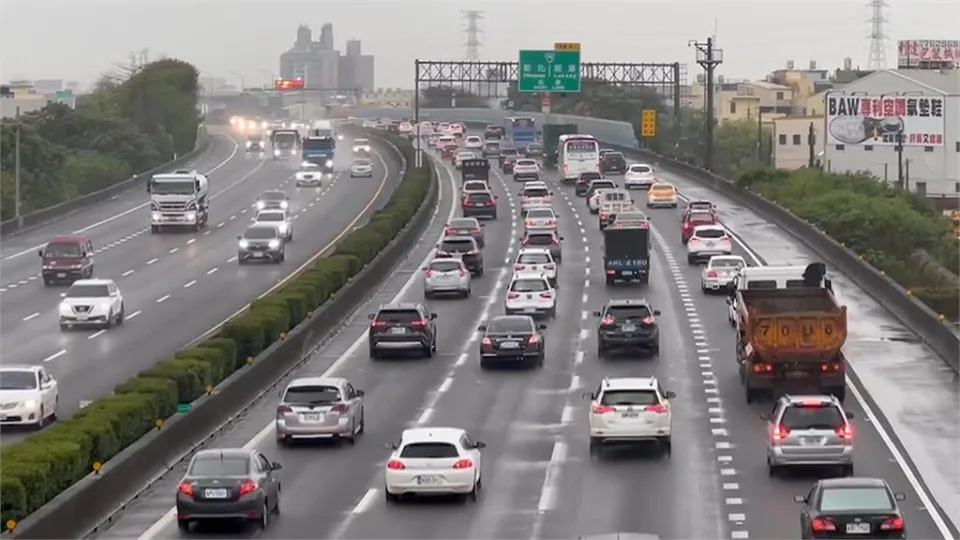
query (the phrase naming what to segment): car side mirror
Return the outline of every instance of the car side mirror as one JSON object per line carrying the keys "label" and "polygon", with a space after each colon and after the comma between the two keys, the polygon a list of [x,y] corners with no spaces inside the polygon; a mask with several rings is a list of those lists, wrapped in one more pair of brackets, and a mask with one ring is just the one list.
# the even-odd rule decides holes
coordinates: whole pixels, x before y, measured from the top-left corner
{"label": "car side mirror", "polygon": [[676,393],[673,391],[666,391],[665,393],[665,397],[668,399],[672,399],[676,398]]}
{"label": "car side mirror", "polygon": [[475,441],[474,447],[477,449],[481,449],[486,447],[486,443],[481,441],[477,441],[476,443]]}
{"label": "car side mirror", "polygon": [[437,317],[438,316],[437,313],[431,313],[430,316],[430,320],[435,320]]}
{"label": "car side mirror", "polygon": [[375,314],[368,314],[367,318],[369,319],[367,320],[374,320],[375,318]]}
{"label": "car side mirror", "polygon": [[759,416],[762,420],[767,421],[771,420],[770,419],[770,416],[766,413],[760,413]]}
{"label": "car side mirror", "polygon": [[362,390],[355,390],[355,394],[359,397],[363,397],[365,394],[366,393]]}
{"label": "car side mirror", "polygon": [[386,449],[391,450],[396,450],[397,448],[397,444],[395,443],[387,443],[385,446]]}
{"label": "car side mirror", "polygon": [[53,387],[53,383],[52,381],[48,381],[41,384],[41,389],[45,390],[49,389]]}
{"label": "car side mirror", "polygon": [[429,268],[427,267],[422,267],[421,270],[425,272],[429,270]]}
{"label": "car side mirror", "polygon": [[592,401],[595,397],[593,393],[589,392],[583,392],[581,397],[583,398],[581,399],[587,400],[588,399]]}
{"label": "car side mirror", "polygon": [[906,496],[903,492],[897,492],[894,494],[894,498],[898,501],[902,501],[906,500]]}
{"label": "car side mirror", "polygon": [[849,412],[845,411],[845,416],[846,414],[847,419],[853,419],[855,418],[855,414],[853,412]]}
{"label": "car side mirror", "polygon": [[481,332],[485,332],[487,330],[487,326],[485,325],[480,325],[476,328]]}
{"label": "car side mirror", "polygon": [[271,465],[271,469],[275,471],[278,470],[280,470],[284,467],[278,462],[272,462]]}
{"label": "car side mirror", "polygon": [[67,293],[63,292],[61,293],[60,294],[60,298],[65,298],[67,297]]}
{"label": "car side mirror", "polygon": [[661,311],[659,310],[654,310],[653,313],[654,316],[659,316],[661,315]]}
{"label": "car side mirror", "polygon": [[559,239],[560,240],[562,240],[560,241],[564,240],[564,237],[560,236]]}
{"label": "car side mirror", "polygon": [[537,329],[540,330],[545,330],[547,329],[547,325],[542,323],[540,323],[537,325]]}
{"label": "car side mirror", "polygon": [[596,311],[592,312],[593,316],[597,317],[601,317],[602,316],[602,312],[600,311]]}
{"label": "car side mirror", "polygon": [[[480,223],[480,227],[483,228],[485,227],[485,224],[484,223]],[[494,198],[497,199],[496,195]]]}
{"label": "car side mirror", "polygon": [[806,497],[802,495],[795,495],[793,498],[794,502],[799,503],[806,503]]}

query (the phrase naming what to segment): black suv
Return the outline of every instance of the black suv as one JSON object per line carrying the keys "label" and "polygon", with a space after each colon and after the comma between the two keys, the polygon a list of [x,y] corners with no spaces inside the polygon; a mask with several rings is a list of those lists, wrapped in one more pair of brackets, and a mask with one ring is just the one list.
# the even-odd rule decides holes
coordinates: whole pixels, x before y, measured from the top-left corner
{"label": "black suv", "polygon": [[486,370],[492,363],[509,362],[535,363],[538,367],[543,365],[545,350],[545,342],[541,330],[547,329],[545,324],[537,324],[529,315],[500,315],[492,318],[487,325],[481,325],[477,328],[484,334],[480,342],[480,354],[481,368]]}
{"label": "black suv", "polygon": [[436,258],[447,258],[458,257],[462,259],[464,264],[471,273],[476,276],[482,276],[484,271],[483,255],[475,239],[471,236],[451,236],[443,238],[437,246]]}
{"label": "black suv", "polygon": [[586,195],[591,183],[596,180],[603,180],[603,176],[598,172],[585,172],[580,174],[578,178],[575,181],[575,194],[578,196],[584,196]]}
{"label": "black suv", "polygon": [[624,174],[627,169],[627,163],[622,153],[618,152],[609,152],[602,157],[600,164],[600,171],[603,173],[611,173]]}
{"label": "black suv", "polygon": [[436,326],[435,322],[436,314],[428,312],[422,304],[418,303],[381,304],[377,313],[367,315],[371,322],[369,330],[369,355],[371,359],[380,358],[386,351],[420,351],[426,357],[431,357],[436,353],[437,345]]}
{"label": "black suv", "polygon": [[461,208],[463,217],[484,217],[492,219],[497,219],[497,205],[496,203],[497,197],[488,191],[478,191],[466,194],[461,201]]}
{"label": "black suv", "polygon": [[509,158],[516,159],[519,157],[519,151],[515,148],[501,148],[500,152],[498,156],[498,166],[503,168],[505,163]]}
{"label": "black suv", "polygon": [[659,334],[658,325],[655,317],[660,315],[660,311],[652,309],[645,299],[636,300],[628,299],[611,299],[601,311],[593,312],[599,318],[597,354],[601,359],[608,351],[617,350],[643,350],[656,356],[659,352]]}

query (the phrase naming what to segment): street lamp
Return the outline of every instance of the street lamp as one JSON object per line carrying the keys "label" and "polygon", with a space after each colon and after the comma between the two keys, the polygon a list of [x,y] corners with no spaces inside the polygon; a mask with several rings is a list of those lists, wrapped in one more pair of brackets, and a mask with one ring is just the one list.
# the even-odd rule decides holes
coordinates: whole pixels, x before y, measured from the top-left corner
{"label": "street lamp", "polygon": [[242,93],[245,89],[246,88],[244,76],[241,74],[235,71],[231,71],[230,74],[235,76],[239,78],[240,84],[240,92]]}

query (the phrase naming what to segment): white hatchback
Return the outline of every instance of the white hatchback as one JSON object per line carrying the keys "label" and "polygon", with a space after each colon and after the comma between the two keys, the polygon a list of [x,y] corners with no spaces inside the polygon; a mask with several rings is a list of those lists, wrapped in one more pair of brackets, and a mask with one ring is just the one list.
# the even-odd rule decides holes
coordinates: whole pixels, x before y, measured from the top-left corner
{"label": "white hatchback", "polygon": [[653,168],[649,165],[645,164],[631,164],[628,168],[624,176],[624,188],[629,189],[638,188],[643,189],[647,189],[656,182]]}
{"label": "white hatchback", "polygon": [[462,260],[454,258],[439,258],[431,261],[423,268],[424,276],[424,297],[428,299],[438,294],[451,293],[467,298],[471,293],[471,275]]}
{"label": "white hatchback", "polygon": [[482,150],[484,145],[483,139],[478,136],[472,135],[466,137],[464,141],[463,146],[468,149]]}
{"label": "white hatchback", "polygon": [[557,296],[556,292],[545,275],[541,273],[523,271],[514,275],[507,289],[504,306],[505,314],[545,315],[551,318],[556,317],[556,308]]}
{"label": "white hatchback", "polygon": [[695,264],[701,260],[708,259],[715,255],[729,255],[732,251],[732,243],[724,228],[720,225],[701,225],[695,227],[687,244],[687,259],[689,264]]}
{"label": "white hatchback", "polygon": [[398,502],[401,496],[408,494],[425,495],[463,495],[475,500],[482,487],[482,458],[480,450],[486,446],[483,442],[473,440],[465,430],[458,428],[431,427],[407,429],[403,431],[399,442],[392,445],[393,450],[385,466],[385,495],[387,502]]}
{"label": "white hatchback", "polygon": [[657,442],[665,453],[671,453],[672,412],[669,400],[675,397],[675,392],[663,390],[656,377],[604,378],[594,393],[585,393],[583,398],[592,400],[588,417],[591,454],[598,454],[603,444],[616,443]]}
{"label": "white hatchback", "polygon": [[550,250],[541,248],[521,248],[517,255],[513,267],[514,273],[523,273],[525,272],[544,275],[554,288],[557,286],[557,275],[558,269],[551,254]]}
{"label": "white hatchback", "polygon": [[0,416],[0,425],[29,425],[41,429],[48,420],[55,419],[58,413],[59,395],[58,383],[43,366],[8,364],[0,367],[0,379],[3,383],[0,387],[0,402],[3,406]]}
{"label": "white hatchback", "polygon": [[524,221],[524,231],[528,231],[533,229],[542,230],[546,230],[557,231],[558,220],[555,212],[552,207],[545,206],[530,208],[526,213]]}

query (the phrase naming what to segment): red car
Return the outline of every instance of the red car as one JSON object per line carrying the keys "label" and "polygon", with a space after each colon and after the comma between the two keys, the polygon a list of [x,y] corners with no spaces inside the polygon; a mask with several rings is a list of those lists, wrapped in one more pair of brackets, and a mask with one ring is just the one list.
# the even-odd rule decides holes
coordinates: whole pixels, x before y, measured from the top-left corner
{"label": "red car", "polygon": [[694,228],[698,226],[705,225],[718,224],[716,216],[712,211],[704,211],[692,211],[688,212],[684,219],[682,227],[682,236],[681,240],[683,244],[686,244],[692,235]]}

